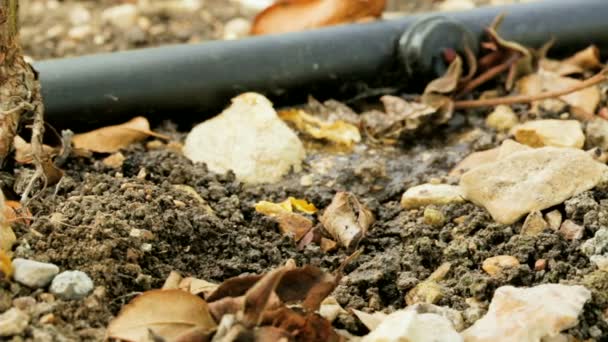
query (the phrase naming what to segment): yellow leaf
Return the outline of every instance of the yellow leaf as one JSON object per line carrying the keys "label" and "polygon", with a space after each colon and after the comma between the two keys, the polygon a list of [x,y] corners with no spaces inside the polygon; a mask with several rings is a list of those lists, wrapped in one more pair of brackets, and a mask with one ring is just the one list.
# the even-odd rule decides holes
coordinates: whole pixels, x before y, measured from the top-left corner
{"label": "yellow leaf", "polygon": [[135,342],[147,340],[150,330],[156,335],[169,341],[174,339],[192,328],[199,328],[208,332],[215,328],[216,324],[208,310],[208,304],[199,297],[183,290],[175,289],[171,290],[156,290],[148,291],[137,297],[124,307],[116,318],[109,323],[105,339],[116,339]]}
{"label": "yellow leaf", "polygon": [[307,214],[312,214],[316,213],[318,209],[316,208],[314,204],[310,203],[303,199],[297,199],[293,197],[289,197],[288,199],[293,207],[293,208]]}
{"label": "yellow leaf", "polygon": [[[520,94],[525,95],[536,95],[542,92],[549,91],[557,91],[573,87],[581,83],[583,81],[576,79],[547,72],[542,72],[526,76],[519,80],[517,85]],[[559,97],[559,99],[576,108],[580,108],[587,113],[594,113],[601,99],[601,94],[599,86],[596,85]],[[538,107],[538,101],[533,104]]]}
{"label": "yellow leaf", "polygon": [[255,204],[255,210],[262,214],[270,216],[275,216],[280,214],[289,213],[293,212],[293,208],[294,209],[307,214],[312,214],[316,213],[318,209],[316,208],[314,204],[310,203],[303,199],[298,199],[293,197],[289,197],[288,199],[284,201],[279,203],[275,203],[266,201],[261,201]]}
{"label": "yellow leaf", "polygon": [[299,109],[289,109],[278,113],[280,118],[284,121],[292,123],[298,130],[307,134],[317,139],[324,139],[335,143],[349,146],[353,144],[361,141],[360,131],[356,126],[341,120],[337,120],[333,122],[326,122]]}
{"label": "yellow leaf", "polygon": [[171,137],[156,133],[150,130],[150,126],[148,120],[144,117],[136,117],[129,121],[120,125],[108,126],[85,133],[74,135],[72,141],[76,149],[83,149],[95,152],[104,153],[113,153],[134,143],[143,140],[148,137],[152,136],[167,140]]}
{"label": "yellow leaf", "polygon": [[0,251],[0,275],[2,275],[7,279],[11,277],[12,273],[12,267],[11,260],[7,253],[5,253],[1,248]]}

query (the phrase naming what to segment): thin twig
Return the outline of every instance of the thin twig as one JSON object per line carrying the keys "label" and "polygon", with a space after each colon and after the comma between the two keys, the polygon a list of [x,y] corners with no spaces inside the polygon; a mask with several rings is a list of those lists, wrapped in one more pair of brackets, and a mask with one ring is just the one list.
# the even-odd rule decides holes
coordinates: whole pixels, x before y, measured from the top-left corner
{"label": "thin twig", "polygon": [[606,74],[606,70],[602,70],[602,71],[590,78],[583,81],[579,84],[565,89],[553,91],[548,91],[533,95],[525,95],[502,97],[489,99],[469,100],[457,101],[453,104],[455,109],[463,109],[483,107],[488,107],[500,105],[507,105],[523,103],[528,103],[562,96],[579,91],[592,86],[598,84],[607,80]]}
{"label": "thin twig", "polygon": [[502,63],[491,68],[487,70],[477,77],[466,84],[464,88],[458,92],[457,98],[465,94],[470,92],[486,82],[496,77],[511,67],[515,63],[519,60],[521,56],[516,53],[514,53]]}

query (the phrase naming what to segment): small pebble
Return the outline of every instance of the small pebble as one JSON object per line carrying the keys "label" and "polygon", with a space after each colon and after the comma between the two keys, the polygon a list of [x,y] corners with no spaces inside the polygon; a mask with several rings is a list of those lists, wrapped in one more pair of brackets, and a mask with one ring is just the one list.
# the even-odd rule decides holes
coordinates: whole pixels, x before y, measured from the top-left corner
{"label": "small pebble", "polygon": [[542,214],[538,211],[534,211],[529,214],[526,218],[523,224],[521,232],[522,235],[534,236],[539,234],[543,232],[549,225],[543,218]]}
{"label": "small pebble", "polygon": [[577,224],[571,220],[565,220],[561,225],[559,229],[559,234],[567,240],[578,240],[582,238],[584,231],[584,227]]}
{"label": "small pebble", "polygon": [[487,272],[491,276],[495,276],[502,273],[506,269],[515,268],[520,264],[517,258],[509,255],[500,255],[485,259],[482,265],[482,269]]}
{"label": "small pebble", "polygon": [[47,286],[51,281],[59,272],[59,268],[55,265],[50,263],[46,263],[19,258],[17,258],[12,261],[13,272],[13,279],[19,283],[35,289]]}
{"label": "small pebble", "polygon": [[25,330],[28,325],[29,321],[29,316],[22,311],[16,308],[12,308],[0,315],[0,337],[6,337],[21,334]]}
{"label": "small pebble", "polygon": [[545,259],[539,259],[535,261],[534,270],[537,271],[542,271],[546,269],[547,265],[547,260]]}
{"label": "small pebble", "polygon": [[57,296],[66,300],[77,300],[86,297],[94,288],[93,282],[86,273],[79,271],[66,271],[61,273],[54,278],[50,288],[50,291]]}
{"label": "small pebble", "polygon": [[35,298],[27,296],[28,297],[23,297],[15,298],[13,301],[13,306],[25,312],[26,312],[32,307],[36,304],[36,302]]}

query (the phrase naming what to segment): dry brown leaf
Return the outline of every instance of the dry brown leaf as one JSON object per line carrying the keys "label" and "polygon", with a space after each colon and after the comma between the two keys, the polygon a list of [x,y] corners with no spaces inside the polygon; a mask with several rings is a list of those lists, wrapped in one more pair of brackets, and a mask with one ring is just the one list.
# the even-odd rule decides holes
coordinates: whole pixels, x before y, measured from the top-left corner
{"label": "dry brown leaf", "polygon": [[116,152],[107,157],[102,160],[102,163],[107,166],[112,168],[117,169],[121,168],[125,159],[124,155],[120,152]]}
{"label": "dry brown leaf", "polygon": [[598,69],[602,67],[602,64],[600,60],[600,56],[599,49],[595,45],[591,45],[585,49],[578,52],[572,56],[564,60],[563,59],[563,63],[575,65],[586,70],[593,69]]}
{"label": "dry brown leaf", "polygon": [[23,207],[20,202],[16,201],[8,200],[3,204],[5,204],[4,211],[4,216],[8,224],[14,222],[18,222],[26,225],[30,224],[33,217],[31,213],[27,207]]}
{"label": "dry brown leaf", "polygon": [[403,133],[416,130],[424,123],[430,121],[429,119],[437,112],[436,108],[423,103],[408,101],[396,96],[384,95],[380,99],[385,108],[385,112],[375,111],[370,111],[362,114],[363,125],[366,132],[374,138],[383,140],[399,138]]}
{"label": "dry brown leaf", "polygon": [[[19,136],[15,136],[13,140],[13,146],[15,149],[15,162],[22,164],[31,164],[33,161],[33,156],[32,148],[31,144],[26,142],[24,139]],[[57,149],[47,145],[42,145],[43,155],[48,158],[51,158],[60,152]]]}
{"label": "dry brown leaf", "polygon": [[[572,78],[560,76],[552,73],[537,73],[526,76],[519,80],[517,87],[520,94],[525,95],[536,95],[543,92],[550,91],[556,91],[570,88],[580,84],[582,81]],[[560,97],[558,98],[573,107],[578,108],[587,113],[594,113],[600,101],[601,96],[599,87],[596,85]],[[534,102],[533,106],[539,106],[538,102]]]}
{"label": "dry brown leaf", "polygon": [[456,57],[450,64],[444,75],[430,82],[426,87],[424,91],[425,94],[433,93],[446,94],[453,92],[457,87],[462,76],[463,72],[463,66],[462,59],[457,55]]}
{"label": "dry brown leaf", "polygon": [[272,271],[263,276],[253,287],[248,290],[244,297],[243,308],[242,322],[246,327],[251,328],[259,325],[263,318],[263,312],[277,304],[277,299],[271,300],[271,297],[275,296],[275,290],[281,281],[285,273],[289,271],[289,266],[283,266]]}
{"label": "dry brown leaf", "polygon": [[279,0],[257,15],[253,22],[251,30],[251,34],[257,35],[261,34],[280,33],[299,31],[326,26],[357,21],[364,18],[379,17],[382,13],[385,7],[386,0],[359,0],[355,1],[349,0]]}
{"label": "dry brown leaf", "polygon": [[301,199],[297,199],[293,197],[289,197],[288,199],[282,202],[278,203],[263,201],[256,203],[255,210],[260,213],[274,218],[274,219],[279,225],[281,233],[285,234],[289,234],[293,236],[296,242],[301,240],[313,227],[313,222],[308,218],[296,213],[293,213],[294,208],[295,209],[308,214],[313,214],[318,210],[313,204]]}
{"label": "dry brown leaf", "polygon": [[320,220],[324,227],[331,236],[343,246],[349,248],[356,248],[359,242],[366,234],[369,227],[374,221],[374,217],[371,211],[357,199],[354,194],[347,192],[338,192],[334,197],[331,203],[326,209]]}
{"label": "dry brown leaf", "polygon": [[284,121],[292,123],[299,131],[306,133],[316,139],[322,139],[339,144],[350,146],[361,141],[359,129],[354,125],[341,120],[337,120],[332,122],[322,120],[299,109],[291,109],[278,112],[279,117]]}
{"label": "dry brown leaf", "polygon": [[[209,282],[205,280],[194,278],[186,278],[182,281],[189,281],[188,291],[193,294],[201,296],[204,298],[206,298],[218,288],[219,284]],[[180,283],[180,288],[182,287]]]}
{"label": "dry brown leaf", "polygon": [[4,251],[8,255],[10,255],[12,247],[16,240],[16,236],[11,227],[6,216],[7,208],[6,202],[4,200],[4,196],[1,190],[0,192],[0,206],[2,210],[0,210],[0,251]]}
{"label": "dry brown leaf", "polygon": [[106,337],[135,342],[147,338],[149,329],[157,335],[167,340],[171,340],[196,327],[209,331],[215,328],[216,324],[209,312],[207,304],[203,299],[182,290],[151,290],[137,297],[124,307],[116,318],[110,322],[107,330]]}
{"label": "dry brown leaf", "polygon": [[170,137],[150,131],[150,125],[148,121],[145,117],[137,117],[125,123],[118,125],[108,126],[88,132],[74,135],[72,141],[75,148],[79,149],[83,149],[95,152],[104,153],[113,153],[134,143],[143,140],[148,137],[152,136],[170,141]]}
{"label": "dry brown leaf", "polygon": [[292,235],[297,243],[299,241],[313,228],[313,222],[309,219],[299,214],[293,213],[282,213],[275,216],[274,219],[278,222],[281,233],[285,235]]}

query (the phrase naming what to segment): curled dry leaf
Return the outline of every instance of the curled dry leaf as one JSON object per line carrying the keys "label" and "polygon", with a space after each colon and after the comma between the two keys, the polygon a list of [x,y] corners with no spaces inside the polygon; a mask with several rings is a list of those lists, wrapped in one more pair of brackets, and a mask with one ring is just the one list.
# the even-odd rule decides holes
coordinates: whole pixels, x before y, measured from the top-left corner
{"label": "curled dry leaf", "polygon": [[367,134],[373,138],[386,141],[399,138],[402,134],[416,130],[424,123],[428,122],[434,115],[437,111],[436,107],[423,103],[408,101],[396,96],[385,95],[380,99],[385,108],[385,112],[377,111],[370,111],[362,114],[363,125]]}
{"label": "curled dry leaf", "polygon": [[355,248],[358,243],[366,234],[369,227],[374,221],[374,217],[371,211],[357,199],[354,194],[347,192],[338,192],[334,197],[331,203],[326,209],[320,220],[327,232],[343,246],[349,248]]}
{"label": "curled dry leaf", "polygon": [[206,331],[215,330],[216,324],[209,312],[207,304],[203,299],[182,290],[151,290],[137,297],[124,307],[116,318],[110,322],[105,337],[134,342],[144,340],[149,336],[149,331],[167,340],[172,340],[193,328],[200,328]]}
{"label": "curled dry leaf", "polygon": [[332,25],[357,21],[366,18],[380,17],[385,7],[386,0],[359,0],[355,1],[349,0],[279,0],[257,15],[252,25],[251,33],[256,35],[263,34],[292,32]]}
{"label": "curled dry leaf", "polygon": [[463,72],[463,63],[461,58],[457,55],[454,59],[450,64],[444,75],[430,82],[426,87],[424,91],[425,94],[433,93],[446,94],[453,92],[457,87],[462,76]]}
{"label": "curled dry leaf", "polygon": [[4,211],[4,216],[8,224],[14,222],[18,222],[27,225],[31,224],[31,219],[33,218],[31,213],[27,207],[23,207],[20,202],[16,201],[8,200],[3,204],[5,204]]}
{"label": "curled dry leaf", "polygon": [[[22,164],[30,164],[33,162],[33,158],[32,145],[19,136],[15,136],[13,140],[13,146],[15,149],[15,162]],[[52,147],[47,145],[42,145],[43,156],[50,158],[58,154],[58,149]]]}
{"label": "curled dry leaf", "polygon": [[278,113],[279,117],[284,121],[292,123],[299,131],[306,133],[316,139],[324,139],[339,144],[350,146],[361,141],[359,129],[354,125],[341,120],[337,120],[332,122],[322,120],[299,109],[290,109]]}
{"label": "curled dry leaf", "polygon": [[547,58],[542,58],[539,62],[539,69],[546,72],[550,72],[561,76],[565,76],[575,74],[580,74],[587,70],[594,70],[602,67],[599,54],[599,50],[596,46],[592,45],[570,57],[560,61]]}
{"label": "curled dry leaf", "polygon": [[143,140],[148,137],[152,136],[167,140],[171,137],[156,133],[150,130],[150,125],[148,121],[145,117],[137,117],[125,123],[118,125],[108,126],[88,132],[74,135],[72,139],[75,148],[79,149],[83,149],[95,152],[104,153],[113,153],[134,143]]}
{"label": "curled dry leaf", "polygon": [[[575,87],[584,81],[572,78],[560,76],[556,74],[543,72],[526,76],[519,80],[517,87],[520,94],[530,96],[539,94],[548,91],[557,91]],[[587,113],[593,114],[600,101],[601,94],[598,86],[596,85],[559,97],[559,99],[570,105],[573,110],[577,108]],[[534,102],[534,106],[538,106],[538,102]]]}

